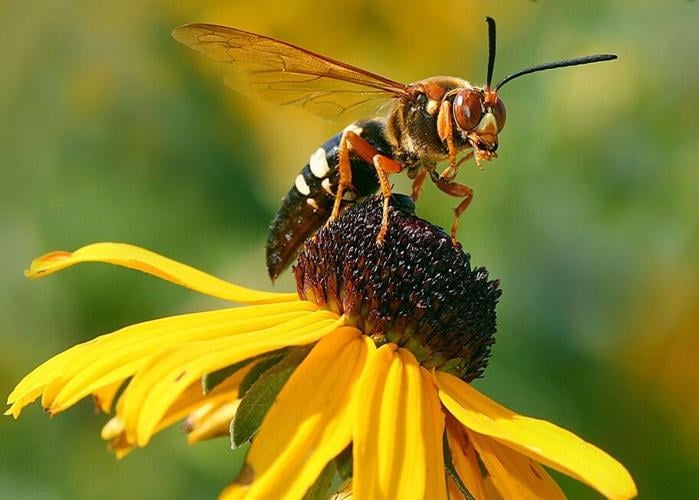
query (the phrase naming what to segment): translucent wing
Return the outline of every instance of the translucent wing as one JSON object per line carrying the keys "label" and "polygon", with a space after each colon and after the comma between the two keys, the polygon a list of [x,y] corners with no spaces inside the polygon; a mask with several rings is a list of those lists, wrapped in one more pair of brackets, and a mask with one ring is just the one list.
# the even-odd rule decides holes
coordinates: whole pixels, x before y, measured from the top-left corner
{"label": "translucent wing", "polygon": [[228,63],[245,75],[243,80],[230,76],[225,79],[227,86],[241,91],[246,87],[253,90],[274,103],[296,105],[324,118],[335,118],[375,100],[408,95],[408,86],[278,40],[228,27],[208,24],[192,24],[175,28],[172,36],[178,41],[217,61]]}

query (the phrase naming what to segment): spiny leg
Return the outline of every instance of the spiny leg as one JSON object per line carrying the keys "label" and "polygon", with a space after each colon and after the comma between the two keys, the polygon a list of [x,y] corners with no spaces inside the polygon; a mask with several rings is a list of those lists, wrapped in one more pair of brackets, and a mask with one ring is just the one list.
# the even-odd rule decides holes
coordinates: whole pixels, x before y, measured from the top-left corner
{"label": "spiny leg", "polygon": [[461,164],[470,159],[474,157],[474,151],[472,150],[465,155],[461,158],[453,165],[449,165],[443,169],[443,171],[438,175],[442,182],[447,182],[451,181],[455,178],[458,173],[458,170]]}
{"label": "spiny leg", "polygon": [[339,215],[344,192],[347,187],[352,187],[352,175],[348,144],[350,141],[349,137],[351,134],[357,136],[354,132],[349,131],[344,133],[340,141],[339,148],[339,180],[332,211],[328,221],[328,223],[336,219]]}
{"label": "spiny leg", "polygon": [[339,161],[340,179],[332,211],[328,223],[339,216],[342,201],[344,192],[347,188],[352,188],[351,178],[350,148],[355,155],[366,162],[375,165],[374,161],[374,157],[378,155],[385,159],[385,171],[388,173],[400,172],[403,168],[401,164],[389,158],[384,156],[373,146],[358,134],[352,131],[346,131],[341,138],[339,149]]}
{"label": "spiny leg", "polygon": [[[404,168],[399,162],[381,154],[378,150],[355,132],[348,131],[342,136],[340,147],[340,183],[336,195],[333,211],[329,220],[338,217],[344,191],[347,187],[351,187],[351,166],[349,160],[349,145],[356,155],[363,160],[374,165],[378,176],[381,190],[384,198],[382,224],[377,240],[377,244],[381,244],[385,238],[388,227],[389,205],[391,193],[391,187],[386,174],[400,172]],[[349,178],[349,184],[345,181]]]}
{"label": "spiny leg", "polygon": [[391,186],[388,180],[387,174],[400,172],[402,167],[398,162],[380,154],[376,154],[373,158],[373,163],[378,176],[383,197],[383,211],[381,228],[377,237],[376,242],[380,246],[383,242],[388,231],[389,211],[389,204],[391,193]]}
{"label": "spiny leg", "polygon": [[474,157],[474,152],[470,150],[470,152],[459,159],[453,167],[450,165],[445,168],[440,174],[439,177],[444,180],[450,181],[454,179],[458,173],[458,170],[461,164],[470,159]]}
{"label": "spiny leg", "polygon": [[473,189],[469,186],[440,178],[436,172],[431,172],[431,179],[440,190],[452,196],[464,198],[454,210],[455,215],[451,230],[452,243],[457,244],[456,235],[457,232],[461,214],[464,212],[471,202],[473,198]]}

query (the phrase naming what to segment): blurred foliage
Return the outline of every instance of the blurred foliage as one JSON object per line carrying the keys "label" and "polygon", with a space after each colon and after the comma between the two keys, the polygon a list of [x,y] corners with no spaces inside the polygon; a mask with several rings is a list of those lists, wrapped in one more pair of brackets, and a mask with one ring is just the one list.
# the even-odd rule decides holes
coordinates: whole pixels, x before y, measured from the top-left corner
{"label": "blurred foliage", "polygon": [[[24,373],[52,354],[75,343],[133,322],[170,314],[216,307],[218,303],[135,273],[103,266],[86,266],[31,284],[20,275],[33,257],[53,249],[73,249],[89,242],[113,240],[139,244],[248,286],[268,287],[262,259],[266,226],[308,154],[345,124],[327,123],[295,109],[279,108],[232,93],[218,81],[225,69],[174,43],[168,32],[179,23],[209,21],[272,35],[400,80],[412,81],[436,74],[454,74],[482,83],[487,55],[484,15],[496,17],[499,30],[496,78],[527,65],[596,52],[617,52],[620,61],[532,76],[507,85],[502,95],[508,106],[508,124],[501,136],[500,158],[480,172],[470,163],[463,167],[459,178],[475,188],[475,201],[463,218],[460,237],[476,262],[502,281],[498,342],[481,390],[514,409],[564,425],[619,458],[634,474],[643,498],[688,498],[699,493],[698,326],[699,268],[699,144],[696,112],[699,108],[699,14],[696,3],[578,2],[472,2],[408,3],[398,1],[198,2],[128,1],[111,4],[30,0],[3,4],[0,90],[0,223],[2,230],[0,393],[6,394]],[[18,423],[0,419],[0,490],[5,498],[215,498],[239,459],[222,440],[189,448],[175,429],[117,463],[97,437],[103,419],[94,417],[89,401],[75,409],[50,421],[32,406]],[[417,212],[440,225],[450,225],[450,208],[455,202],[428,186]],[[572,498],[595,498],[587,488],[562,479]],[[288,290],[294,287],[288,274],[275,288]],[[409,187],[405,179],[394,179],[399,190]]]}

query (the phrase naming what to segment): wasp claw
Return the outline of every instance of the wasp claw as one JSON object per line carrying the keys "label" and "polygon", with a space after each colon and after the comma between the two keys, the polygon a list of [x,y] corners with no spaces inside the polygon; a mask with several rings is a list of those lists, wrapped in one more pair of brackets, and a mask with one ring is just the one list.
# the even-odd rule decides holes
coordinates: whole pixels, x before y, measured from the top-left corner
{"label": "wasp claw", "polygon": [[388,227],[386,226],[382,226],[376,239],[376,244],[378,247],[382,247],[384,243]]}

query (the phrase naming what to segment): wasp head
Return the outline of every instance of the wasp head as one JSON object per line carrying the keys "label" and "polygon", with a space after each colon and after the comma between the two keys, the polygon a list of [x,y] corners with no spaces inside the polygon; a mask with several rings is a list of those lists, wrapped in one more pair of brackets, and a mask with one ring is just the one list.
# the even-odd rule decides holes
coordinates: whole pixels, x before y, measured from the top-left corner
{"label": "wasp head", "polygon": [[468,143],[473,147],[477,159],[490,159],[498,148],[498,134],[504,127],[506,119],[506,111],[504,103],[497,93],[488,89],[464,88],[456,92],[453,101],[452,110],[454,122]]}
{"label": "wasp head", "polygon": [[498,145],[498,134],[504,127],[506,116],[505,106],[498,94],[499,89],[507,83],[522,76],[546,70],[612,60],[618,57],[613,54],[598,54],[548,63],[529,67],[511,74],[506,77],[493,87],[492,82],[496,50],[496,28],[495,21],[487,16],[489,47],[489,52],[486,85],[482,88],[466,88],[459,90],[454,98],[453,105],[454,120],[461,131],[465,134],[469,144],[473,147],[476,160],[493,158]]}

